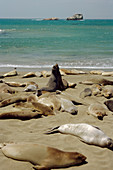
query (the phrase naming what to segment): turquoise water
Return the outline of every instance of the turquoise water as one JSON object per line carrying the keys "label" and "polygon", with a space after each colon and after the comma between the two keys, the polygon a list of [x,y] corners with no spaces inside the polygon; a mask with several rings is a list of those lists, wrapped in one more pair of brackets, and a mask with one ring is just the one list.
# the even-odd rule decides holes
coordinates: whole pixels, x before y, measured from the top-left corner
{"label": "turquoise water", "polygon": [[94,20],[72,21],[63,20],[53,21],[47,21],[35,19],[0,19],[0,71],[4,68],[16,67],[22,69],[27,68],[42,69],[51,68],[54,64],[58,63],[60,67],[67,68],[80,68],[93,69],[91,68],[98,69],[113,69],[113,20]]}

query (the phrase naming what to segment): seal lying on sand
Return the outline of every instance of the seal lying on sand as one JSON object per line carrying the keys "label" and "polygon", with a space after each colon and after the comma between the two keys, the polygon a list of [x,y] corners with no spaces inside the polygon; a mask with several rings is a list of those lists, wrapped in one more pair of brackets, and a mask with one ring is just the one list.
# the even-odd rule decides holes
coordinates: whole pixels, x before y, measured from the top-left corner
{"label": "seal lying on sand", "polygon": [[27,92],[34,91],[35,91],[35,93],[38,88],[38,84],[34,82],[29,82],[28,86],[23,90]]}
{"label": "seal lying on sand", "polygon": [[[53,66],[51,75],[46,87],[42,87],[40,90],[40,91],[44,91],[55,92],[57,90],[62,90],[60,91],[64,90],[69,87],[68,84],[69,83],[65,80],[62,80],[61,74],[60,73],[58,64],[57,64]],[[71,87],[73,87],[76,85],[75,83],[73,86],[72,85],[71,83]]]}
{"label": "seal lying on sand", "polygon": [[88,108],[88,114],[90,114],[96,117],[101,120],[103,120],[103,117],[106,116],[107,116],[107,109],[104,104],[104,107],[102,104],[96,103],[91,104]]}
{"label": "seal lying on sand", "polygon": [[105,86],[107,87],[103,87],[101,94],[102,95],[107,98],[109,98],[113,97],[113,86]]}
{"label": "seal lying on sand", "polygon": [[15,90],[14,90],[6,84],[2,84],[0,87],[0,93],[9,93],[11,94],[15,93]]}
{"label": "seal lying on sand", "polygon": [[17,76],[18,74],[16,70],[16,68],[14,68],[14,70],[4,74],[3,77],[6,77]]}
{"label": "seal lying on sand", "polygon": [[14,87],[25,87],[26,85],[26,83],[13,82],[5,82],[5,81],[3,82],[9,86]]}
{"label": "seal lying on sand", "polygon": [[51,94],[53,93],[47,93],[49,94],[45,93],[47,94],[41,96],[38,98],[38,102],[48,106],[54,110],[57,111],[61,110],[63,112],[67,112],[71,114],[76,115],[78,111],[76,107],[72,102],[72,101],[63,97],[59,95]]}
{"label": "seal lying on sand", "polygon": [[50,131],[46,132],[46,134],[56,133],[60,132],[60,133],[73,135],[79,137],[81,141],[82,141],[88,144],[93,145],[99,146],[101,147],[105,147],[110,149],[113,150],[113,140],[106,135],[97,127],[84,123],[79,123],[81,124],[65,124],[51,129]]}
{"label": "seal lying on sand", "polygon": [[108,100],[103,103],[107,106],[107,107],[109,110],[113,112],[113,100]]}
{"label": "seal lying on sand", "polygon": [[[80,165],[85,163],[86,157],[83,155],[77,152],[65,152],[61,150],[55,148],[49,147],[45,145],[37,144],[23,143],[21,144],[5,144],[2,146],[1,144],[1,147],[3,154],[9,158],[10,158],[21,161],[27,161],[36,166],[32,167],[37,170],[47,170],[59,168],[63,168],[72,166],[76,165]],[[7,146],[4,146],[5,145]]]}
{"label": "seal lying on sand", "polygon": [[30,73],[26,73],[26,74],[21,77],[23,78],[27,78],[36,77],[36,74],[33,72],[28,72]]}
{"label": "seal lying on sand", "polygon": [[91,96],[92,94],[92,90],[89,88],[85,88],[80,94],[80,98],[82,98],[82,99],[88,96]]}
{"label": "seal lying on sand", "polygon": [[104,85],[102,86],[109,85],[113,85],[113,81],[112,81],[106,79],[100,78],[96,78],[94,79],[88,80],[80,82],[78,83],[83,84],[90,85],[95,84]]}

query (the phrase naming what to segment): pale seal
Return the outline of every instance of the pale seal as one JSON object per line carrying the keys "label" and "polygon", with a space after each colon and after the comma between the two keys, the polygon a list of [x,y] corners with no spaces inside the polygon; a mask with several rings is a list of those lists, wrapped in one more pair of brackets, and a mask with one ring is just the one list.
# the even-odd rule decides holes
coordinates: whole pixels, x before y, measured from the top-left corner
{"label": "pale seal", "polygon": [[27,92],[31,92],[35,91],[35,93],[38,88],[38,84],[34,82],[29,82],[28,86],[23,90]]}
{"label": "pale seal", "polygon": [[16,68],[14,68],[14,70],[4,74],[3,77],[6,77],[17,76],[18,74],[16,70]]}
{"label": "pale seal", "polygon": [[66,124],[53,128],[45,134],[57,133],[60,132],[60,133],[73,135],[80,138],[80,140],[88,144],[93,145],[94,145],[107,148],[113,150],[113,140],[110,138],[103,132],[97,127],[84,123],[79,123],[81,124]]}
{"label": "pale seal", "polygon": [[26,74],[22,76],[22,78],[26,78],[37,77],[37,75],[33,72],[30,72],[26,73]]}
{"label": "pale seal", "polygon": [[51,107],[53,110],[59,111],[59,110],[63,112],[67,112],[73,115],[76,115],[78,111],[77,107],[75,106],[71,100],[67,99],[65,98],[67,97],[63,97],[59,95],[55,95],[54,93],[46,93],[46,94],[41,96],[38,98],[38,102]]}
{"label": "pale seal", "polygon": [[[18,143],[16,144],[7,144],[1,145],[1,148],[3,153],[6,157],[21,161],[26,161],[31,163],[35,166],[33,168],[37,170],[47,170],[59,168],[64,168],[72,166],[80,165],[85,163],[86,157],[80,153],[76,152],[67,152],[54,148],[45,145],[28,143],[24,143],[18,144]],[[4,146],[5,145],[7,146]]]}
{"label": "pale seal", "polygon": [[26,85],[26,83],[13,82],[3,82],[9,86],[14,87],[25,87]]}

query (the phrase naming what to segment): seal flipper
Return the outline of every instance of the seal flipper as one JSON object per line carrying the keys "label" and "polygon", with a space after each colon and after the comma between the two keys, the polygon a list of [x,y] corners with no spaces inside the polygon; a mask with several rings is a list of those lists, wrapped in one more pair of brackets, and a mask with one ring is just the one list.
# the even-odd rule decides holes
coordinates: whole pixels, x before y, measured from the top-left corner
{"label": "seal flipper", "polygon": [[38,170],[51,170],[51,169],[44,166],[38,165],[34,166],[33,165],[33,169]]}
{"label": "seal flipper", "polygon": [[45,134],[50,134],[59,133],[59,130],[58,130],[60,126],[56,126],[58,127],[55,127],[51,129],[44,133]]}

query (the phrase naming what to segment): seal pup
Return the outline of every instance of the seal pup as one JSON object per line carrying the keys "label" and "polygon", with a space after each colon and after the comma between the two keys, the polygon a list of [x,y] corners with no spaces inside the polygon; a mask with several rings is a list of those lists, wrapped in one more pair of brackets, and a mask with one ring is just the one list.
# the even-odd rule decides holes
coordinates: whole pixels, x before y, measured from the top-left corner
{"label": "seal pup", "polygon": [[57,132],[64,134],[68,134],[73,135],[77,137],[82,141],[90,145],[94,145],[107,148],[113,150],[113,140],[110,138],[103,132],[97,127],[84,123],[79,123],[81,124],[65,124],[51,129],[47,132],[45,134],[59,133]]}
{"label": "seal pup", "polygon": [[27,92],[33,92],[31,91],[35,92],[34,91],[36,92],[38,88],[38,84],[34,82],[29,82],[28,86],[23,90]]}
{"label": "seal pup", "polygon": [[13,144],[1,144],[1,148],[3,153],[6,157],[14,159],[14,160],[25,161],[32,163],[34,166],[33,168],[37,170],[49,170],[59,168],[65,168],[67,167],[81,165],[85,163],[86,157],[80,153],[76,152],[67,152],[54,148],[44,145],[32,143],[19,143],[15,144],[11,143]]}
{"label": "seal pup", "polygon": [[102,92],[101,93],[104,97],[109,98],[113,97],[113,87],[111,86],[107,86],[102,88]]}
{"label": "seal pup", "polygon": [[106,107],[105,108],[105,104],[104,107],[102,104],[98,103],[95,103],[91,104],[88,108],[88,114],[94,115],[92,116],[99,118],[97,119],[103,120],[103,117],[106,116],[107,116],[107,111],[108,111]]}
{"label": "seal pup", "polygon": [[82,98],[82,99],[88,96],[91,96],[92,94],[92,90],[89,88],[85,88],[80,94],[80,98]]}
{"label": "seal pup", "polygon": [[113,100],[108,100],[103,103],[107,106],[107,107],[109,110],[113,112]]}

